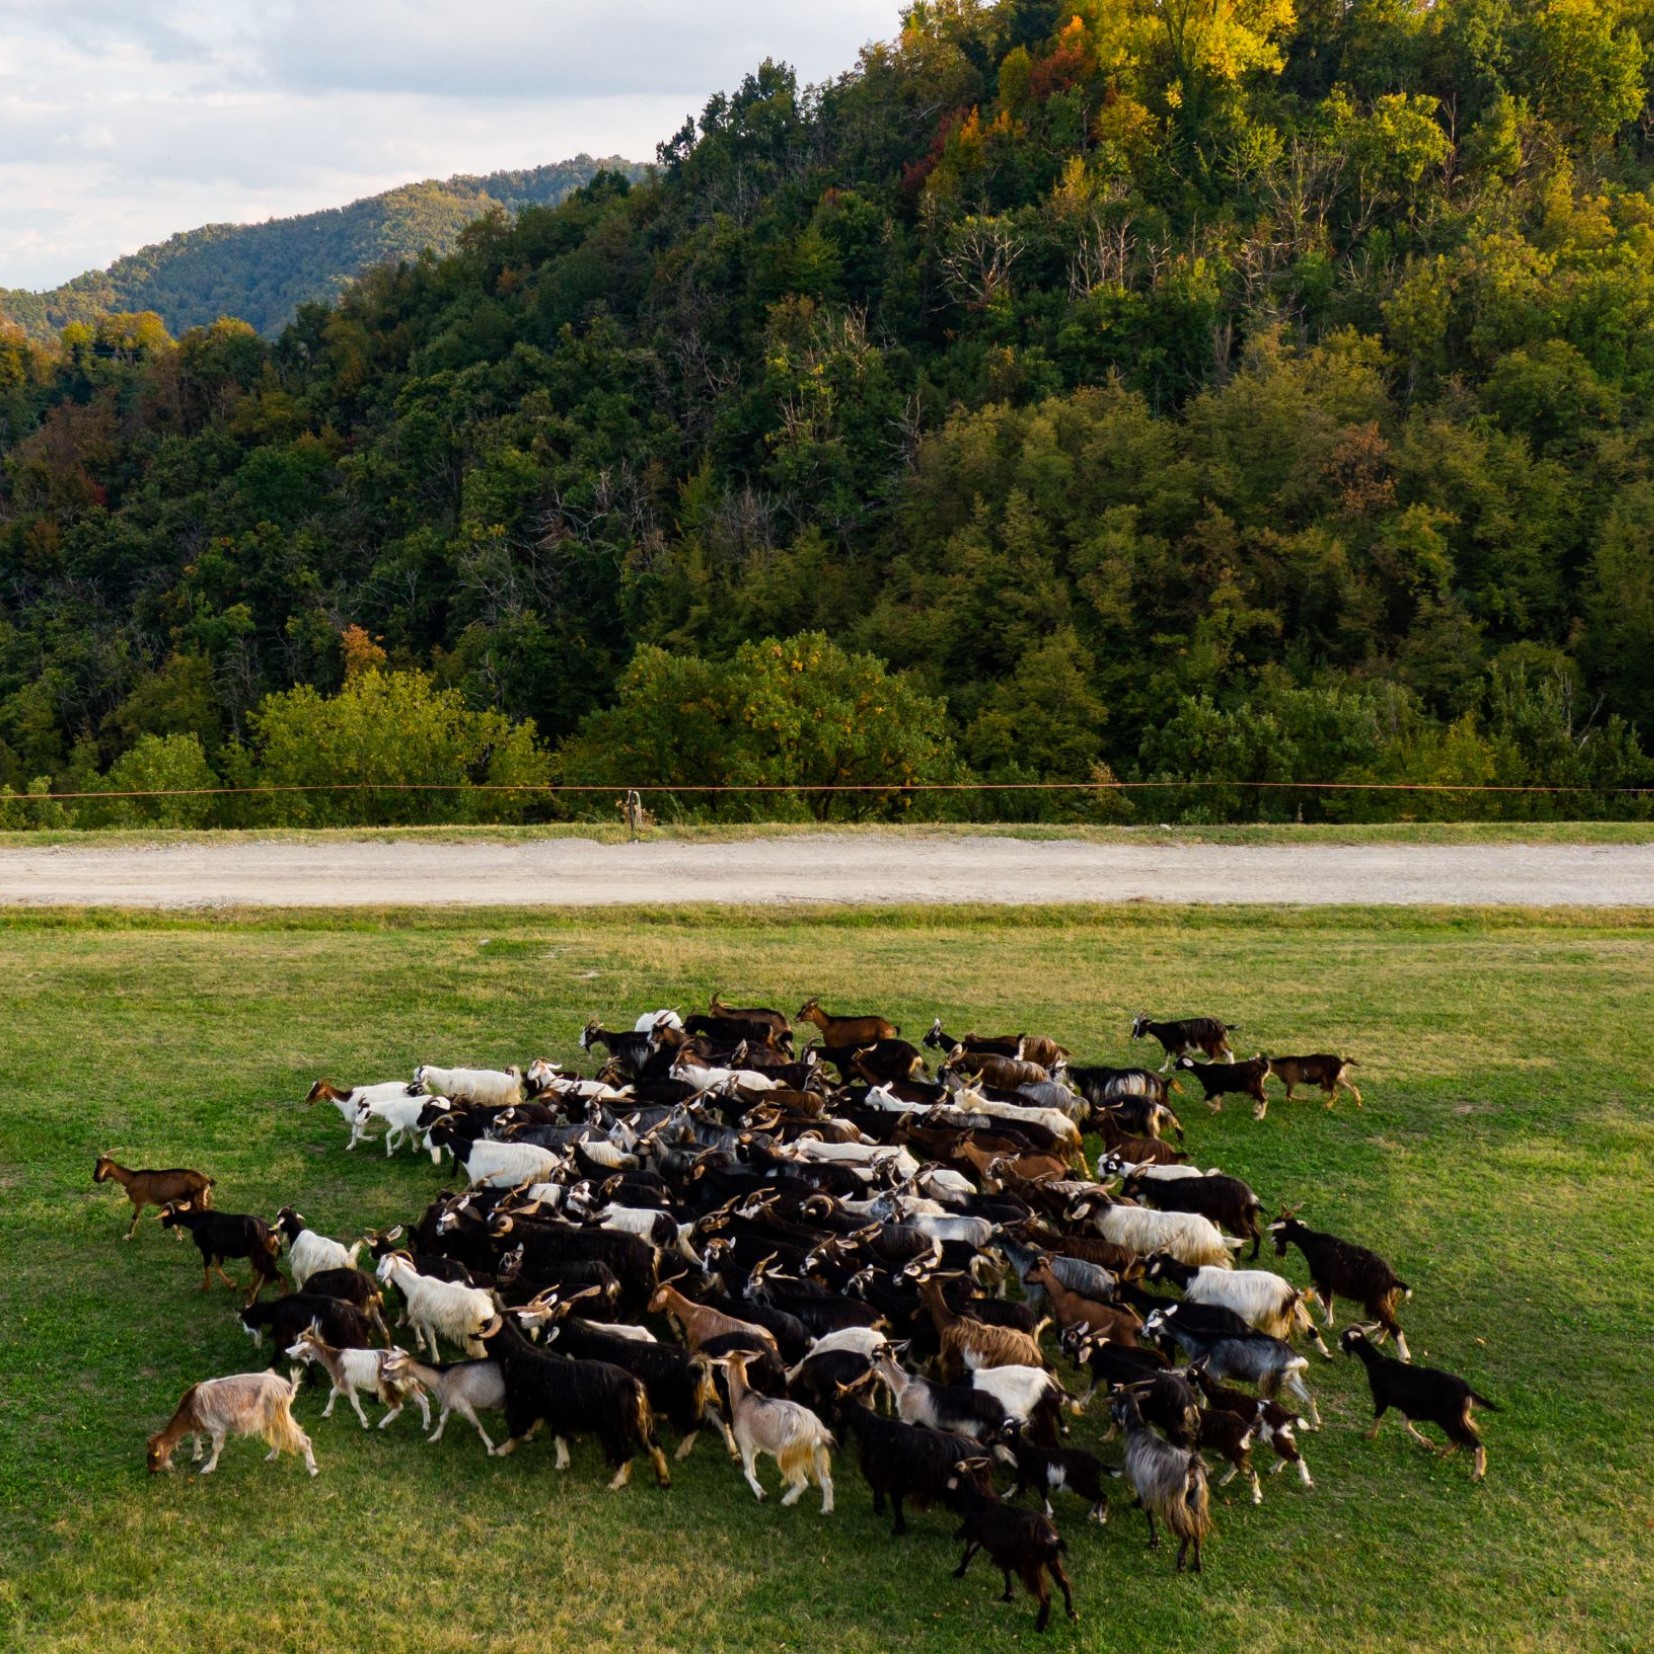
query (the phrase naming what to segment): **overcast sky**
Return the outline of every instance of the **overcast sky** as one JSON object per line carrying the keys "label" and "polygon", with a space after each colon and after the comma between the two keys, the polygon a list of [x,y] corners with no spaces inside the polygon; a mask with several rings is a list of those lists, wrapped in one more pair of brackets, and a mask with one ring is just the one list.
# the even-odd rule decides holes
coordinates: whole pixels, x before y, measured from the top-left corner
{"label": "overcast sky", "polygon": [[0,0],[0,286],[43,288],[203,222],[248,222],[333,206],[407,181],[552,162],[584,151],[650,161],[656,143],[767,55],[789,61],[809,81],[849,68],[861,43],[895,34],[899,0],[220,0]]}

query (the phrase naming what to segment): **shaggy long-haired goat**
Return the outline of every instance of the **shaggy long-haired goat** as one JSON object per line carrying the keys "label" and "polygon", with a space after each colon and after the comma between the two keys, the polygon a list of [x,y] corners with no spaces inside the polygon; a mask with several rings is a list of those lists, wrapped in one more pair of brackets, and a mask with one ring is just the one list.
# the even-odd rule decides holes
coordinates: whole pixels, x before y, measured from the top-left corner
{"label": "shaggy long-haired goat", "polygon": [[1124,1474],[1137,1496],[1148,1523],[1151,1549],[1159,1546],[1156,1517],[1181,1541],[1175,1568],[1180,1572],[1192,1547],[1192,1571],[1202,1571],[1202,1545],[1212,1532],[1207,1474],[1199,1453],[1164,1442],[1144,1421],[1135,1396],[1124,1391],[1115,1398],[1111,1410],[1115,1421],[1125,1429]]}
{"label": "shaggy long-haired goat", "polygon": [[311,1477],[319,1473],[309,1438],[291,1417],[291,1404],[297,1384],[269,1371],[204,1380],[187,1390],[167,1426],[148,1439],[148,1468],[152,1474],[172,1470],[171,1453],[186,1436],[192,1439],[194,1460],[201,1459],[203,1436],[211,1441],[211,1454],[199,1473],[205,1475],[215,1471],[224,1441],[230,1436],[260,1436],[271,1448],[266,1461],[273,1461],[284,1451],[301,1454]]}

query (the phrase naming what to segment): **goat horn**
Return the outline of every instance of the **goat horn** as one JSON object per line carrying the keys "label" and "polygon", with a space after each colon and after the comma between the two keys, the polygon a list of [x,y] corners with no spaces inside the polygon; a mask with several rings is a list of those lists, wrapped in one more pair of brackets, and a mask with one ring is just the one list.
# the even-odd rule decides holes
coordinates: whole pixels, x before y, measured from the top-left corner
{"label": "goat horn", "polygon": [[503,1325],[503,1315],[497,1311],[485,1325],[478,1330],[477,1337],[484,1339],[491,1337],[500,1330]]}

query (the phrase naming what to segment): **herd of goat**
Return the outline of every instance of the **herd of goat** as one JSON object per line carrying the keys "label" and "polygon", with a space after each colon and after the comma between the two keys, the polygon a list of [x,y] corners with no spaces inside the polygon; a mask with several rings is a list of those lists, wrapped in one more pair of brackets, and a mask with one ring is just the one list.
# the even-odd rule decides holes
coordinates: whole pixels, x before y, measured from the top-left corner
{"label": "herd of goat", "polygon": [[[1300,1341],[1331,1357],[1321,1335],[1341,1297],[1362,1314],[1339,1341],[1367,1369],[1377,1430],[1387,1410],[1436,1427],[1486,1471],[1472,1405],[1493,1406],[1458,1376],[1412,1364],[1396,1308],[1412,1292],[1376,1252],[1307,1226],[1284,1207],[1272,1223],[1241,1178],[1191,1167],[1169,1093],[1190,1074],[1214,1109],[1233,1093],[1265,1112],[1265,1079],[1353,1093],[1348,1060],[1329,1054],[1236,1061],[1221,1020],[1136,1021],[1132,1033],[1164,1047],[1162,1068],[1081,1066],[1050,1038],[925,1035],[938,1069],[885,1018],[729,1006],[714,997],[707,1015],[654,1011],[619,1031],[588,1022],[579,1044],[606,1057],[593,1079],[538,1060],[522,1071],[418,1067],[412,1084],[313,1085],[308,1100],[337,1106],[354,1148],[380,1126],[387,1156],[403,1146],[452,1157],[464,1187],[441,1192],[416,1221],[345,1243],[318,1233],[291,1207],[269,1220],[215,1207],[213,1179],[196,1170],[129,1170],[101,1156],[94,1178],[120,1182],[132,1204],[131,1240],[145,1206],[200,1251],[205,1292],[233,1259],[251,1268],[241,1320],[256,1343],[271,1338],[270,1369],[198,1382],[149,1445],[149,1469],[163,1471],[186,1436],[210,1473],[228,1436],[253,1435],[318,1467],[292,1409],[305,1368],[315,1367],[366,1427],[363,1391],[384,1404],[383,1429],[413,1402],[434,1442],[456,1412],[498,1456],[548,1430],[563,1469],[571,1437],[595,1437],[621,1488],[640,1455],[671,1485],[657,1426],[669,1425],[684,1459],[703,1429],[716,1431],[760,1501],[759,1458],[775,1459],[791,1505],[814,1483],[825,1515],[833,1510],[832,1452],[853,1447],[876,1512],[943,1506],[957,1518],[961,1577],[978,1550],[1039,1601],[1038,1629],[1048,1624],[1052,1580],[1076,1615],[1051,1499],[1073,1495],[1106,1522],[1109,1481],[1122,1479],[1146,1517],[1151,1547],[1165,1529],[1196,1572],[1212,1528],[1208,1459],[1262,1500],[1254,1448],[1314,1487],[1296,1432],[1321,1426]],[[1071,1423],[1102,1396],[1124,1450],[1118,1463],[1070,1443]],[[1311,1285],[1253,1266],[1266,1237],[1279,1258],[1300,1251]],[[1055,1371],[1052,1345],[1089,1381],[1078,1395]],[[792,1020],[813,1025],[819,1039],[795,1054]],[[397,1347],[385,1317],[392,1306],[414,1349]],[[283,1251],[292,1289],[261,1302],[264,1285],[280,1286]]]}

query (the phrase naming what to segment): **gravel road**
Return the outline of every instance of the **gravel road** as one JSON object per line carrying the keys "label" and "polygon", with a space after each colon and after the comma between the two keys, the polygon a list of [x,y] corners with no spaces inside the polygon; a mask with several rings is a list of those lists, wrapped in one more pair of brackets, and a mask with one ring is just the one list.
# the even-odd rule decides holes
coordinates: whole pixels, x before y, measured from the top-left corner
{"label": "gravel road", "polygon": [[908,836],[899,832],[692,843],[677,840],[615,845],[565,838],[517,842],[313,841],[249,840],[0,849],[0,904],[182,908],[232,906],[596,906],[623,903],[771,904],[795,901],[874,904],[968,902],[1007,904],[1140,901],[1289,904],[1654,906],[1654,845],[1142,845],[984,837]]}

